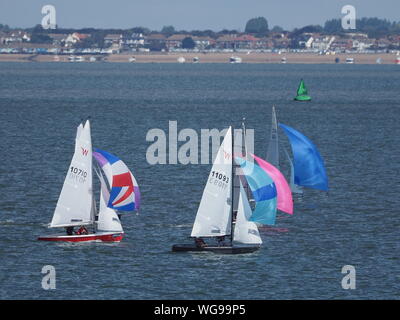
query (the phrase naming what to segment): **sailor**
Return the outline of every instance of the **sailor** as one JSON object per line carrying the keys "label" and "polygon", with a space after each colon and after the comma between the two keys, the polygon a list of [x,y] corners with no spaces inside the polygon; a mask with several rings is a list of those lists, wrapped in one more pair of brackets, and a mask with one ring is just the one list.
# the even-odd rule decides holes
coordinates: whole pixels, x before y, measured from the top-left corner
{"label": "sailor", "polygon": [[234,210],[233,213],[233,222],[236,222],[237,216],[238,211],[236,210]]}
{"label": "sailor", "polygon": [[88,234],[88,230],[83,226],[81,226],[76,233],[78,235],[84,235]]}
{"label": "sailor", "polygon": [[218,245],[219,246],[225,246],[225,241],[224,243],[225,239],[225,236],[219,236],[217,237]]}
{"label": "sailor", "polygon": [[71,226],[69,227],[64,228],[66,229],[66,232],[68,236],[73,235],[73,229],[75,229]]}
{"label": "sailor", "polygon": [[200,248],[203,247],[207,246],[207,245],[203,239],[201,238],[195,238],[195,242],[196,246]]}

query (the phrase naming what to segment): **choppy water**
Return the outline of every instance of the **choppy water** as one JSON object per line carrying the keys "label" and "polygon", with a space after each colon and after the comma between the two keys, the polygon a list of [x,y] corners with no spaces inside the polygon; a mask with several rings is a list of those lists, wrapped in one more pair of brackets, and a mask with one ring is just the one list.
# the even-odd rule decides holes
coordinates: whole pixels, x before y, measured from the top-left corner
{"label": "choppy water", "polygon": [[[399,248],[399,171],[399,116],[400,68],[396,66],[327,65],[131,64],[68,64],[0,63],[0,298],[111,299],[308,299],[399,298],[400,287]],[[261,250],[251,255],[225,256],[209,254],[173,254],[170,245],[187,241],[210,166],[206,165],[149,165],[146,160],[146,135],[149,129],[160,128],[167,131],[169,120],[178,120],[178,129],[224,128],[232,124],[239,126],[241,118],[246,116],[248,128],[255,128],[255,153],[263,157],[266,151],[272,104],[276,104],[279,121],[300,130],[315,142],[325,160],[330,181],[329,194],[308,190],[303,198],[295,201],[295,216],[280,215],[276,230],[262,232],[264,244]],[[76,125],[90,114],[94,145],[119,155],[134,172],[142,191],[142,209],[139,215],[124,216],[125,239],[118,245],[97,244],[63,245],[36,241],[37,236],[49,232],[45,226],[50,221],[73,150]],[[43,291],[41,268],[45,265],[54,265],[57,273],[56,290]],[[294,103],[292,99],[301,76],[305,79],[314,100],[310,103]],[[356,290],[343,290],[341,269],[345,265],[356,266]],[[281,134],[282,143],[288,143]]]}

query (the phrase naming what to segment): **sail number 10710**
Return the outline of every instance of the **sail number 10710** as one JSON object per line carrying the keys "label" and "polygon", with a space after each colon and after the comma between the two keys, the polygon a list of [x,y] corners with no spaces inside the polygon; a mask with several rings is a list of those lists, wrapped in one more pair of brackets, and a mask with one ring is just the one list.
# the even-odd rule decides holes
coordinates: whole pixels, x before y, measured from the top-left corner
{"label": "sail number 10710", "polygon": [[76,167],[71,166],[70,170],[71,172],[72,173],[73,173],[79,176],[83,176],[85,179],[87,176],[87,172],[83,170]]}
{"label": "sail number 10710", "polygon": [[69,175],[71,179],[75,180],[76,182],[83,183],[86,181],[87,173],[87,172],[83,170],[73,166],[71,166]]}

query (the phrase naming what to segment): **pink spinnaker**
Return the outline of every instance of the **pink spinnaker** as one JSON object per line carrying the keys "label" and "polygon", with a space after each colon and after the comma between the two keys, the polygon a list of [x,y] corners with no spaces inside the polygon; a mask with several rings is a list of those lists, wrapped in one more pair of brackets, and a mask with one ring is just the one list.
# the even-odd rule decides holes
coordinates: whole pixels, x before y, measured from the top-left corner
{"label": "pink spinnaker", "polygon": [[258,165],[271,177],[275,184],[277,191],[277,208],[282,211],[289,214],[293,214],[293,201],[291,189],[282,173],[275,167],[269,163],[253,154],[251,154],[253,158],[257,161]]}

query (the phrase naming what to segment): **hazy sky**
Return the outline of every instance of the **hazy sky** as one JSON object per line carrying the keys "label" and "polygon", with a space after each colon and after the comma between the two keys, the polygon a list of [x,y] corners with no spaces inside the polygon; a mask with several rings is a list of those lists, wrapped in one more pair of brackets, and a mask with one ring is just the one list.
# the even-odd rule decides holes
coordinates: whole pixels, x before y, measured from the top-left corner
{"label": "hazy sky", "polygon": [[203,29],[221,30],[225,28],[243,30],[246,22],[249,18],[260,16],[266,17],[270,26],[279,25],[289,30],[311,24],[322,24],[328,19],[341,17],[341,8],[347,4],[355,6],[357,10],[357,17],[375,17],[386,18],[390,20],[400,20],[400,0],[111,0],[107,1],[99,0],[0,0],[0,23],[7,24],[13,27],[30,27],[41,23],[42,18],[41,9],[43,5],[50,4],[54,5],[56,9],[58,26],[76,28],[86,27],[107,28],[128,28],[136,26],[143,26],[155,30],[159,30],[165,25],[173,25],[177,29],[184,29],[188,30]]}

